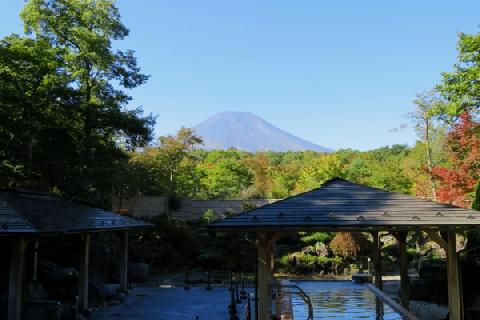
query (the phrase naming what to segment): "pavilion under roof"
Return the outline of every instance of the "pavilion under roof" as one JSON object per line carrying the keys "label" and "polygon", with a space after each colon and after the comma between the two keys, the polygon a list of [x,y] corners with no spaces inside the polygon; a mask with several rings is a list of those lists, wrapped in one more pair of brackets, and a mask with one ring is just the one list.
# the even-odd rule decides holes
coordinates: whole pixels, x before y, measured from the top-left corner
{"label": "pavilion under roof", "polygon": [[212,229],[227,229],[243,231],[270,231],[347,230],[358,230],[362,231],[377,230],[462,230],[480,227],[480,212],[455,206],[423,199],[400,193],[391,192],[358,184],[339,178],[335,178],[326,182],[319,188],[287,198],[283,200],[251,210],[226,218],[211,225]]}
{"label": "pavilion under roof", "polygon": [[91,232],[111,230],[111,231],[151,227],[151,224],[125,216],[93,207],[80,202],[67,200],[52,194],[35,192],[5,191],[0,191],[0,236],[70,233]]}

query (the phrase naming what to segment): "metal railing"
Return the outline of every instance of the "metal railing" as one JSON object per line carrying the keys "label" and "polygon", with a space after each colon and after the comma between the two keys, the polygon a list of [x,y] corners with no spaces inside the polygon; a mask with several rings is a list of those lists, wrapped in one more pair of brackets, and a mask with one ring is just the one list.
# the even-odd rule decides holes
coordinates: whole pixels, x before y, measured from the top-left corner
{"label": "metal railing", "polygon": [[368,289],[375,295],[375,297],[379,299],[388,305],[392,309],[398,313],[404,320],[420,320],[408,310],[406,309],[391,298],[388,296],[381,290],[376,287],[372,284],[367,284]]}
{"label": "metal railing", "polygon": [[307,306],[308,310],[308,316],[306,320],[312,320],[314,319],[314,315],[312,303],[310,298],[306,292],[301,288],[297,285],[286,285],[278,284],[274,286],[276,287],[278,291],[283,288],[288,289],[287,293],[294,294],[300,297]]}

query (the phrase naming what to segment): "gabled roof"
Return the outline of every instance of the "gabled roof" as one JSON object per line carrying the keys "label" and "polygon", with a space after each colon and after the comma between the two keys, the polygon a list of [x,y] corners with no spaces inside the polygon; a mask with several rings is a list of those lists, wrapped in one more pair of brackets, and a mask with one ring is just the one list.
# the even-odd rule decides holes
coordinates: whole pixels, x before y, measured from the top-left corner
{"label": "gabled roof", "polygon": [[409,230],[422,229],[441,229],[461,227],[475,228],[480,227],[480,212],[422,199],[399,193],[395,193],[358,184],[339,178],[335,178],[326,182],[319,188],[221,220],[210,226],[215,229],[233,229],[249,231],[285,229],[296,231],[313,229],[328,230],[353,229],[357,230],[370,229],[405,229]]}
{"label": "gabled roof", "polygon": [[7,202],[0,198],[0,233],[10,234],[19,233],[35,233],[36,231],[35,227],[29,223],[26,219],[13,208]]}
{"label": "gabled roof", "polygon": [[74,233],[90,231],[114,230],[151,227],[151,225],[142,221],[89,206],[79,202],[66,200],[50,194],[12,191],[6,192],[0,191],[0,235],[47,233]]}

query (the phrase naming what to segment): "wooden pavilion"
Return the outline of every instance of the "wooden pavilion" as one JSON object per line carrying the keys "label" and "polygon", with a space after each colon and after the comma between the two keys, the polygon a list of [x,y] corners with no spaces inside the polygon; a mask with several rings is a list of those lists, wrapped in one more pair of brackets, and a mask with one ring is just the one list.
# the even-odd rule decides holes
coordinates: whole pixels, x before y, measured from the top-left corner
{"label": "wooden pavilion", "polygon": [[[0,191],[0,239],[9,239],[11,250],[8,295],[8,320],[20,320],[22,316],[22,311],[25,268],[25,252],[28,245],[35,243],[42,237],[60,237],[66,235],[77,235],[80,243],[80,256],[78,294],[78,306],[80,310],[88,308],[89,260],[90,241],[92,233],[101,232],[118,232],[122,243],[120,260],[120,286],[123,290],[127,290],[128,278],[127,272],[128,266],[128,230],[152,227],[148,223],[92,207],[79,202],[66,200],[54,195],[46,193],[11,191]],[[36,266],[38,256],[35,252],[32,263]]]}
{"label": "wooden pavilion", "polygon": [[326,182],[319,188],[261,207],[227,218],[211,225],[213,230],[224,231],[253,232],[257,234],[258,246],[258,320],[264,320],[271,316],[270,290],[273,279],[273,249],[277,240],[284,234],[292,232],[337,231],[347,231],[370,232],[373,237],[373,255],[375,274],[375,285],[382,290],[382,270],[379,232],[386,231],[396,236],[399,246],[401,289],[401,301],[403,306],[408,308],[409,294],[409,283],[406,239],[408,231],[424,231],[447,252],[448,307],[451,320],[463,319],[463,312],[459,273],[459,263],[456,248],[456,233],[462,231],[480,229],[480,212],[425,200],[403,194],[390,192],[354,183],[339,178],[335,178]]}

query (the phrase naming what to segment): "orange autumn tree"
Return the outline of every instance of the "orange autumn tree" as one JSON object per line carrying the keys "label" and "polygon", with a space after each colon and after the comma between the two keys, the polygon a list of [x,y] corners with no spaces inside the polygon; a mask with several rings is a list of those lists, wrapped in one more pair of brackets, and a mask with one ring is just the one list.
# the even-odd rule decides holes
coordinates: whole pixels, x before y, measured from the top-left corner
{"label": "orange autumn tree", "polygon": [[339,255],[345,257],[350,257],[354,258],[368,251],[370,245],[369,242],[364,235],[358,232],[338,232],[334,237],[330,243],[330,246],[334,254]]}
{"label": "orange autumn tree", "polygon": [[446,144],[446,151],[448,155],[450,165],[446,167],[437,166],[433,168],[433,172],[441,184],[437,190],[437,196],[439,201],[456,205],[467,208],[471,206],[475,187],[480,178],[480,123],[473,120],[470,112],[464,112],[452,126],[447,135]]}

